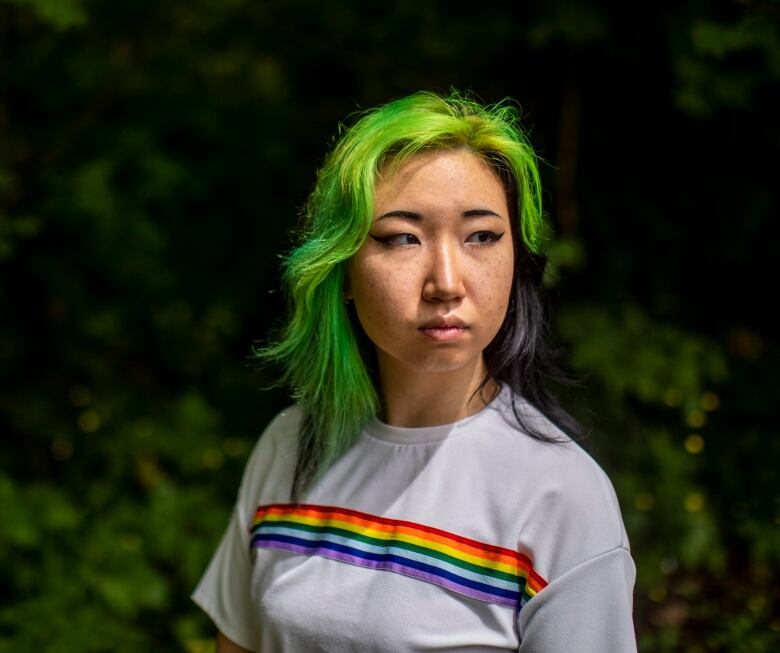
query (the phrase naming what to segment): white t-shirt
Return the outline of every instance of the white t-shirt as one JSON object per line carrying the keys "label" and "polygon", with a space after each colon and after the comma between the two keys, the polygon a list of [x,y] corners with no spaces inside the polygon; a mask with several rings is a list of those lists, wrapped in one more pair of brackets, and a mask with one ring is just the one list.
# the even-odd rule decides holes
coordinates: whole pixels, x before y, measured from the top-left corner
{"label": "white t-shirt", "polygon": [[[351,448],[297,506],[288,501],[302,411],[296,405],[278,414],[260,438],[246,466],[232,518],[215,555],[192,597],[225,636],[247,649],[264,653],[299,652],[521,651],[527,653],[629,653],[637,650],[631,613],[635,570],[615,493],[605,473],[576,443],[544,444],[519,431],[511,414],[509,387],[481,412],[449,425],[420,428],[397,428],[372,419]],[[563,435],[525,401],[517,400],[525,413],[550,435]]]}

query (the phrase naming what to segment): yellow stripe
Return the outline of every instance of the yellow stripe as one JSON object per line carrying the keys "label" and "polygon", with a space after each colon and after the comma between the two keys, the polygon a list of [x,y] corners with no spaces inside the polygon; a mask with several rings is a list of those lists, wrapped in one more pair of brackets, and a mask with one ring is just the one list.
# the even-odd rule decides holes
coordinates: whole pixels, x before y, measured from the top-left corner
{"label": "yellow stripe", "polygon": [[315,526],[331,526],[386,541],[403,541],[447,554],[457,559],[464,560],[479,566],[504,572],[525,578],[527,577],[527,571],[520,566],[489,560],[479,556],[472,555],[449,546],[420,537],[416,537],[403,533],[394,533],[363,527],[358,527],[351,523],[333,518],[327,519],[315,518],[290,514],[284,515],[266,514],[261,521],[255,523],[255,527],[264,521],[272,522],[289,521]]}

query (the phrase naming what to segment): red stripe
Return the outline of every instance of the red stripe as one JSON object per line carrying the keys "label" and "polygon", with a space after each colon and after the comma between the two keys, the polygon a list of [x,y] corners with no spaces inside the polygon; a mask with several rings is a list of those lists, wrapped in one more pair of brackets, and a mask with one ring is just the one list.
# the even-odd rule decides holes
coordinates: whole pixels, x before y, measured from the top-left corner
{"label": "red stripe", "polygon": [[301,509],[326,514],[342,514],[381,523],[387,525],[401,525],[445,537],[470,546],[508,556],[517,560],[519,566],[525,569],[528,574],[527,582],[533,582],[536,590],[544,588],[547,584],[546,580],[533,569],[531,561],[526,555],[514,550],[482,542],[433,527],[412,522],[384,517],[336,506],[328,506],[313,504],[286,504],[279,503],[258,506],[255,515],[255,521],[261,513],[273,511],[287,514],[296,512]]}

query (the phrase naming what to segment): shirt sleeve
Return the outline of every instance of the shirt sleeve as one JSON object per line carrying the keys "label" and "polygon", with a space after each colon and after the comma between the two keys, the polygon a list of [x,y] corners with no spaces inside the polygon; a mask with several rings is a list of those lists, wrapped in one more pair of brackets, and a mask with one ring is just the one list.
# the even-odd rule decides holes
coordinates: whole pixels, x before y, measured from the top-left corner
{"label": "shirt sleeve", "polygon": [[519,653],[635,653],[637,649],[632,613],[635,566],[627,549],[619,547],[583,562],[554,580],[523,607],[518,618],[518,627],[520,638]]}
{"label": "shirt sleeve", "polygon": [[301,413],[298,407],[290,407],[277,415],[262,434],[253,450],[245,467],[230,520],[217,549],[191,597],[194,602],[210,617],[220,632],[237,644],[251,651],[257,651],[259,644],[259,619],[256,613],[252,595],[253,562],[250,556],[250,523],[260,496],[264,495],[264,488],[271,486],[288,487],[279,481],[280,462],[284,462],[288,467],[294,463],[294,458],[280,460],[279,440],[297,433]]}
{"label": "shirt sleeve", "polygon": [[207,569],[193,593],[191,598],[212,620],[221,633],[237,644],[249,650],[256,650],[256,643],[259,639],[256,629],[257,620],[252,613],[252,603],[250,593],[250,582],[252,574],[252,567],[249,555],[249,531],[247,526],[242,523],[241,510],[236,506],[220,543]]}

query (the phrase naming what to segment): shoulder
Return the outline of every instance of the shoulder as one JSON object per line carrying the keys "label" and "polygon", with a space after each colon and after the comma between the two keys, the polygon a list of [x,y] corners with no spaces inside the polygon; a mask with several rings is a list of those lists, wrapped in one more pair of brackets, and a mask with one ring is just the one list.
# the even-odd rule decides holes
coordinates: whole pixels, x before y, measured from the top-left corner
{"label": "shoulder", "polygon": [[303,417],[303,409],[298,405],[290,405],[276,414],[271,420],[261,434],[255,444],[244,468],[239,494],[241,502],[250,505],[257,502],[259,498],[282,487],[289,492],[288,476],[290,478],[295,465],[297,440]]}
{"label": "shoulder", "polygon": [[248,471],[257,466],[260,462],[269,458],[271,453],[287,448],[296,441],[303,417],[303,410],[299,405],[293,404],[278,412],[270,421],[259,437],[249,458],[247,466]]}
{"label": "shoulder", "polygon": [[574,442],[563,444],[539,444],[544,448],[537,457],[538,483],[542,490],[539,500],[540,515],[546,515],[547,526],[556,538],[555,548],[561,555],[562,566],[560,571],[611,550],[621,548],[630,549],[618,498],[611,481],[605,472],[591,456]]}
{"label": "shoulder", "polygon": [[568,437],[530,403],[515,395],[515,404],[525,425],[555,441],[545,442],[534,438],[515,420],[509,401],[504,401],[500,411],[507,426],[503,439],[502,455],[516,470],[514,477],[525,502],[523,539],[532,547],[549,576],[554,578],[588,559],[618,548],[630,549],[617,496],[608,475],[589,453]]}
{"label": "shoulder", "polygon": [[264,438],[275,439],[293,439],[297,437],[303,418],[303,408],[297,404],[291,404],[276,414],[269,423],[261,435],[260,440]]}

